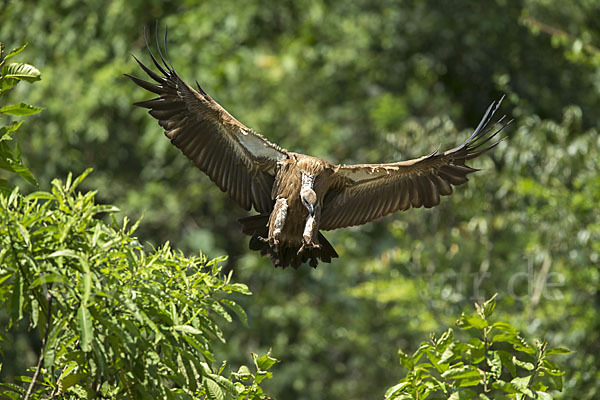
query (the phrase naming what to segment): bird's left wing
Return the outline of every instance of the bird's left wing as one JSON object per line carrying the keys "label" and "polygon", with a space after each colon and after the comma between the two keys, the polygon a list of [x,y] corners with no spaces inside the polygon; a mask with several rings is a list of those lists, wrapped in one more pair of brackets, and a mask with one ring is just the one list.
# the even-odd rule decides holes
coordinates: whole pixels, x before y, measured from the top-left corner
{"label": "bird's left wing", "polygon": [[487,127],[503,99],[496,103],[492,103],[475,131],[462,145],[442,153],[434,152],[421,158],[395,163],[383,164],[341,165],[335,167],[332,179],[333,184],[324,199],[321,219],[319,229],[330,230],[362,224],[377,219],[395,211],[421,207],[431,208],[439,204],[441,196],[452,194],[452,186],[462,185],[468,181],[467,175],[478,170],[465,165],[466,161],[475,158],[496,146],[500,141],[489,143],[508,123],[503,123],[504,117],[491,127]]}
{"label": "bird's left wing", "polygon": [[125,75],[145,89],[158,95],[158,98],[137,103],[136,105],[150,109],[149,113],[157,119],[165,134],[196,166],[207,174],[218,186],[222,191],[226,191],[234,201],[247,210],[253,206],[259,213],[269,213],[273,206],[271,193],[277,162],[287,157],[287,151],[270,142],[238,121],[208,95],[198,84],[198,91],[188,85],[164,59],[161,53],[161,65],[150,52],[153,61],[160,74],[153,71],[133,56],[141,67],[155,83],[146,81],[127,74]]}

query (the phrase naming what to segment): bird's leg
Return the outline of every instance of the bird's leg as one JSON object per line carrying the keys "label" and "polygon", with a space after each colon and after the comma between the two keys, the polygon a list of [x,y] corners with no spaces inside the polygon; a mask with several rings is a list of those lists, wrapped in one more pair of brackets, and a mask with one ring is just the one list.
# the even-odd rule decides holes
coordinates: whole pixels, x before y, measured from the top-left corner
{"label": "bird's leg", "polygon": [[313,248],[320,249],[321,246],[315,240],[317,236],[321,210],[319,205],[316,205],[314,215],[309,215],[306,222],[303,234],[303,239],[302,244],[297,253],[300,254],[307,248]]}
{"label": "bird's leg", "polygon": [[287,216],[288,208],[288,204],[286,198],[277,198],[273,211],[270,218],[269,225],[269,234],[267,239],[262,239],[266,242],[271,246],[276,249],[279,244],[279,241],[284,224]]}

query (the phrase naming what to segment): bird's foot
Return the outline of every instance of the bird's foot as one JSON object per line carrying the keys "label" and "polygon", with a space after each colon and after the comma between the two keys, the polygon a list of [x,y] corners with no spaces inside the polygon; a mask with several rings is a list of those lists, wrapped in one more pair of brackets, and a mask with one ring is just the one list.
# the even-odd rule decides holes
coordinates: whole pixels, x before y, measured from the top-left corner
{"label": "bird's foot", "polygon": [[262,242],[266,243],[271,247],[277,251],[278,246],[280,242],[278,237],[270,236],[268,238],[260,237],[259,238]]}
{"label": "bird's foot", "polygon": [[305,237],[302,239],[304,239],[297,253],[298,255],[302,254],[302,252],[306,250],[317,249],[321,249],[321,245],[312,241],[310,238]]}

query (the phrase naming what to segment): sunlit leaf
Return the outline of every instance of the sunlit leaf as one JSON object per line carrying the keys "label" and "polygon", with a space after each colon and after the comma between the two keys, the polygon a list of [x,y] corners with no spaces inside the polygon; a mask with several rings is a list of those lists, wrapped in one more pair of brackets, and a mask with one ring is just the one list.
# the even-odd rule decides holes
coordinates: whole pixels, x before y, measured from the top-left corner
{"label": "sunlit leaf", "polygon": [[245,327],[248,327],[248,319],[245,311],[240,305],[233,301],[229,300],[221,300],[221,304],[222,303],[232,310],[238,317],[242,323]]}
{"label": "sunlit leaf", "polygon": [[560,355],[564,355],[572,353],[572,351],[568,349],[559,347],[548,350],[546,353],[546,355],[553,355],[557,354]]}
{"label": "sunlit leaf", "polygon": [[37,107],[28,104],[22,103],[17,104],[8,106],[0,107],[0,115],[1,113],[19,116],[25,116],[34,114],[38,113],[43,110],[43,108]]}
{"label": "sunlit leaf", "polygon": [[203,332],[189,325],[177,325],[172,327],[172,329],[177,331],[195,335],[199,335]]}
{"label": "sunlit leaf", "polygon": [[477,378],[479,378],[480,374],[478,370],[474,366],[470,365],[464,365],[464,366],[453,368],[452,367],[442,374],[442,377],[449,379]]}
{"label": "sunlit leaf", "polygon": [[86,306],[82,304],[79,308],[77,312],[77,322],[78,324],[81,343],[81,349],[85,352],[91,351],[91,344],[93,336],[93,331],[92,322],[89,311]]}
{"label": "sunlit leaf", "polygon": [[4,78],[22,80],[32,83],[41,79],[41,75],[39,70],[33,66],[25,63],[11,63],[3,67],[1,73]]}
{"label": "sunlit leaf", "polygon": [[207,398],[211,400],[225,400],[225,395],[219,385],[211,379],[205,378],[203,381],[203,385],[206,392]]}

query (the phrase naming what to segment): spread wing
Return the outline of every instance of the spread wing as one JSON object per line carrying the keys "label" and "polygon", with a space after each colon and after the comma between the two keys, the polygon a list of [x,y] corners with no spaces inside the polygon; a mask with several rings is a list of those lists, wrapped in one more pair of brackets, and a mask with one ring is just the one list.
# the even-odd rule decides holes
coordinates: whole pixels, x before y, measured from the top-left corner
{"label": "spread wing", "polygon": [[135,105],[150,109],[149,114],[157,119],[165,134],[171,141],[178,148],[222,190],[227,192],[240,206],[247,210],[253,206],[259,213],[267,213],[271,211],[273,204],[271,193],[277,162],[287,157],[287,151],[279,147],[240,123],[198,86],[198,91],[186,83],[171,66],[166,63],[161,52],[162,66],[150,51],[150,56],[159,73],[153,71],[133,56],[141,67],[155,83],[146,81],[127,74],[125,75],[145,89],[159,96],[151,100],[135,103]]}
{"label": "spread wing", "polygon": [[411,207],[416,208],[423,206],[430,209],[440,203],[440,197],[452,194],[454,186],[462,185],[468,181],[467,175],[477,170],[465,165],[466,161],[475,158],[496,146],[500,140],[490,144],[491,140],[511,122],[504,123],[504,116],[492,126],[488,126],[503,99],[496,103],[492,103],[474,132],[462,145],[442,153],[434,152],[421,158],[395,163],[383,164],[341,165],[335,167],[332,186],[324,199],[320,229],[329,230],[363,224],[399,210],[406,210]]}

